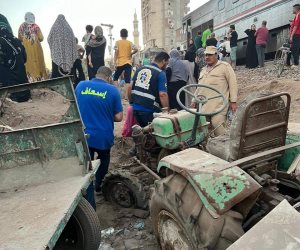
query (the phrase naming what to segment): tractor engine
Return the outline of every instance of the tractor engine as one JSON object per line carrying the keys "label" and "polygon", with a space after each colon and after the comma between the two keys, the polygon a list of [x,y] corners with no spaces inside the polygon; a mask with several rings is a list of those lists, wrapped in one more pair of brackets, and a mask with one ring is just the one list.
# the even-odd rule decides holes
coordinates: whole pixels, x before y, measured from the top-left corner
{"label": "tractor engine", "polygon": [[[155,113],[152,123],[143,128],[138,125],[132,127],[133,130],[132,135],[135,145],[137,156],[141,162],[146,163],[152,168],[156,168],[159,160],[168,155],[177,152],[181,150],[201,144],[207,137],[208,133],[208,124],[205,117],[201,117],[195,120],[196,116],[188,112],[184,111],[171,110],[170,112]],[[193,133],[193,129],[196,125],[195,133]]]}

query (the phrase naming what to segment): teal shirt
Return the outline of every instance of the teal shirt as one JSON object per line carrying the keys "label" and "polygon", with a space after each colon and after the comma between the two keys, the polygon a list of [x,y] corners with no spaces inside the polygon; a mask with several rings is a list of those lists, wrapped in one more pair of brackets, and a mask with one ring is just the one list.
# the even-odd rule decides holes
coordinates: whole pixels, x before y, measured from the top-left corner
{"label": "teal shirt", "polygon": [[198,36],[195,36],[194,43],[197,51],[202,45],[202,40],[201,42],[202,37],[200,35],[196,35]]}
{"label": "teal shirt", "polygon": [[205,48],[206,46],[206,42],[207,40],[210,36],[212,32],[210,29],[207,29],[203,32],[202,37],[202,47]]}

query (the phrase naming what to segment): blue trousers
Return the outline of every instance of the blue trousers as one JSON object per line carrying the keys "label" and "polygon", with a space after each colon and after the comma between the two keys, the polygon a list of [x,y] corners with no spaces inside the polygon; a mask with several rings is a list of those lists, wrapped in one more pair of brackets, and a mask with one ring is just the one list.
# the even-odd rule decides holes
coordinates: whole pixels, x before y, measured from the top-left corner
{"label": "blue trousers", "polygon": [[107,174],[110,161],[110,149],[106,150],[102,150],[96,149],[90,147],[89,149],[91,158],[93,161],[96,153],[97,153],[97,159],[100,159],[100,165],[96,173],[96,177],[95,184],[91,183],[87,190],[87,193],[85,197],[94,208],[96,211],[96,206],[94,194],[94,188],[98,193],[101,189],[101,187],[102,181],[106,174]]}
{"label": "blue trousers", "polygon": [[264,67],[265,55],[265,46],[263,45],[256,45],[256,49],[258,58],[258,62],[260,67]]}
{"label": "blue trousers", "polygon": [[134,111],[134,115],[138,123],[141,127],[145,127],[151,123],[153,119],[153,113],[151,112],[138,111]]}

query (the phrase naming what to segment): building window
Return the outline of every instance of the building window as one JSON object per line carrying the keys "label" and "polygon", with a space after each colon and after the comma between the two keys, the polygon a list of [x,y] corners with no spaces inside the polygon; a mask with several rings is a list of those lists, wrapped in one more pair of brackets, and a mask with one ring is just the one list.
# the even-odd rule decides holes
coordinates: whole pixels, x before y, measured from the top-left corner
{"label": "building window", "polygon": [[225,8],[225,0],[219,0],[218,3],[218,10],[221,11]]}

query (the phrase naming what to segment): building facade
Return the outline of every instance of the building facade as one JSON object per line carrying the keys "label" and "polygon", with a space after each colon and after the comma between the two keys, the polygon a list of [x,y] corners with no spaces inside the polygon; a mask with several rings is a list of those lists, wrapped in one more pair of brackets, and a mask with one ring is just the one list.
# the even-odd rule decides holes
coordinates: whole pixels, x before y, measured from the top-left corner
{"label": "building facade", "polygon": [[141,0],[143,33],[143,43],[145,49],[157,47],[159,48],[163,48],[168,51],[174,48],[181,46],[184,41],[184,37],[182,34],[182,19],[189,11],[188,5],[191,0]]}

